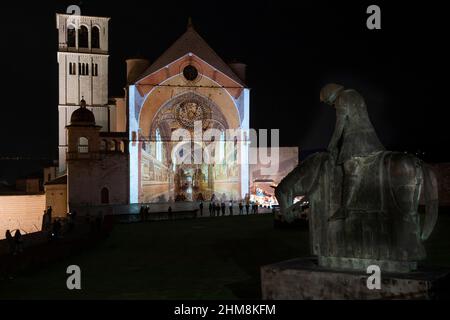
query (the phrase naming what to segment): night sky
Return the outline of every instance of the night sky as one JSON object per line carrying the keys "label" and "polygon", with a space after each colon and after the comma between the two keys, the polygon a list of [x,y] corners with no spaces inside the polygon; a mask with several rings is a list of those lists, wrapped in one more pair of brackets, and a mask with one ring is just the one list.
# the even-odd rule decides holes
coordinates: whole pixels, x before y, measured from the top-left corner
{"label": "night sky", "polygon": [[[287,146],[299,146],[301,150],[326,148],[334,127],[334,109],[319,102],[319,89],[328,82],[336,82],[357,90],[365,97],[370,115],[381,141],[391,150],[411,151],[424,150],[429,161],[450,161],[447,109],[449,102],[448,96],[449,32],[442,1],[424,2],[420,6],[408,1],[395,1],[395,5],[378,1],[355,2],[343,1],[249,1],[77,1],[2,2],[3,16],[0,22],[3,38],[1,42],[2,98],[0,130],[1,137],[0,156],[14,156],[51,159],[57,159],[57,40],[55,12],[63,13],[70,4],[79,4],[84,15],[110,16],[110,96],[122,95],[125,82],[125,58],[136,56],[144,56],[153,61],[185,31],[188,17],[192,16],[195,29],[225,61],[239,60],[248,64],[248,85],[251,89],[251,127],[256,128],[279,128],[281,132],[281,144]],[[366,7],[371,4],[379,4],[382,14],[382,30],[367,30],[366,25]]]}

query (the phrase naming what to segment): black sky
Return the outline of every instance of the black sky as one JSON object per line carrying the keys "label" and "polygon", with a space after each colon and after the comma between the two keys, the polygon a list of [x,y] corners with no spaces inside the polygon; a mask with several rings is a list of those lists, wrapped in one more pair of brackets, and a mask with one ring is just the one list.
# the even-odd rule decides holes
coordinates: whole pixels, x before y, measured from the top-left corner
{"label": "black sky", "polygon": [[[251,89],[251,127],[256,128],[280,128],[282,145],[297,145],[302,149],[316,149],[326,147],[334,126],[334,110],[318,102],[320,88],[328,82],[337,82],[359,90],[366,99],[370,115],[382,142],[390,149],[414,151],[421,148],[434,156],[434,160],[449,161],[450,138],[446,113],[449,102],[448,96],[449,32],[442,2],[422,2],[421,6],[409,1],[395,1],[395,5],[378,1],[353,2],[345,1],[297,1],[293,2],[269,1],[92,1],[81,1],[82,14],[110,16],[110,96],[122,95],[125,78],[125,58],[138,55],[145,56],[153,61],[186,30],[187,17],[192,16],[195,27],[217,53],[226,60],[238,59],[248,64],[248,84]],[[0,66],[3,76],[0,127],[1,140],[0,156],[25,156],[57,159],[57,46],[55,12],[65,12],[68,5],[81,3],[80,1],[2,2],[3,16],[0,25],[3,32]],[[382,11],[382,30],[367,30],[366,25],[366,7],[371,4],[378,4]]]}

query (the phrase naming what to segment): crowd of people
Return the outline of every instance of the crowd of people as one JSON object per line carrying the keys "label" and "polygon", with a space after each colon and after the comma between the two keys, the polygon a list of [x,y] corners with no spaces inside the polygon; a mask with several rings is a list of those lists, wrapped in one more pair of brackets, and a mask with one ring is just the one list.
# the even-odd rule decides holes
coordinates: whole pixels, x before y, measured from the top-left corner
{"label": "crowd of people", "polygon": [[[220,201],[215,201],[213,200],[209,202],[208,211],[209,209],[209,216],[222,216],[228,215],[232,216],[235,214],[241,215],[258,214],[259,210],[258,204],[254,202],[244,201],[236,201],[231,200],[225,201],[224,200]],[[204,205],[203,202],[200,202],[199,205],[200,216],[203,216],[203,209]]]}
{"label": "crowd of people", "polygon": [[[213,196],[210,202],[205,202],[202,200],[197,201],[198,206],[197,209],[197,214],[194,214],[194,218],[196,216],[201,217],[205,215],[205,206],[208,206],[209,216],[213,217],[229,215],[231,216],[236,215],[240,215],[259,214],[259,207],[258,203],[244,200],[239,201],[227,200],[223,199],[219,201]],[[150,218],[151,214],[149,205],[141,205],[139,212],[139,221],[145,221],[152,220]],[[174,214],[171,206],[169,201],[166,211],[166,218],[170,220],[174,218]],[[165,213],[163,212],[156,212],[157,216],[160,220]]]}

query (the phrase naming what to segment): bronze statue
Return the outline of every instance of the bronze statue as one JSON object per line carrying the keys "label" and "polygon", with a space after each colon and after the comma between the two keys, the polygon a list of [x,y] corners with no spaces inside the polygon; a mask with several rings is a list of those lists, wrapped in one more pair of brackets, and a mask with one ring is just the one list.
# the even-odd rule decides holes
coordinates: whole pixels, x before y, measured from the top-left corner
{"label": "bronze statue", "polygon": [[[437,184],[434,174],[428,166],[414,156],[402,153],[385,151],[377,136],[368,116],[364,100],[355,90],[346,90],[341,86],[332,84],[324,87],[321,92],[321,100],[335,106],[337,114],[336,127],[327,152],[313,154],[283,179],[276,189],[276,194],[282,212],[288,221],[297,206],[292,204],[295,197],[301,195],[308,196],[310,203],[310,234],[312,253],[318,256],[319,266],[356,269],[364,269],[371,264],[378,264],[384,271],[407,272],[417,268],[417,262],[425,258],[423,243],[430,235],[436,222],[438,213]],[[420,192],[424,192],[426,207],[425,221],[422,229],[418,212]]]}
{"label": "bronze statue", "polygon": [[331,219],[338,219],[346,217],[348,208],[350,204],[355,190],[358,186],[358,176],[359,162],[364,158],[385,150],[378,138],[372,125],[369,118],[364,100],[359,93],[352,89],[344,90],[343,86],[335,84],[328,84],[321,90],[320,97],[321,101],[335,107],[336,111],[336,124],[334,132],[328,148],[331,157],[344,173],[342,192],[341,206]]}

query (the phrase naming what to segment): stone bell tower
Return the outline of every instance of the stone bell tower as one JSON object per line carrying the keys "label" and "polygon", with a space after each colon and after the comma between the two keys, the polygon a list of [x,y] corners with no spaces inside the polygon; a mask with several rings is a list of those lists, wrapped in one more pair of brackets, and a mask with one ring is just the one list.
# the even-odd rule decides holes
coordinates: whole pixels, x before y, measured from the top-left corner
{"label": "stone bell tower", "polygon": [[97,121],[106,131],[109,127],[108,122],[109,115],[108,98],[108,24],[109,18],[101,17],[78,16],[65,14],[56,14],[58,34],[58,50],[57,54],[59,69],[59,173],[63,174],[66,170],[66,153],[68,149],[68,139],[65,128],[69,123],[72,113],[79,108],[79,103],[82,98],[95,115]]}

